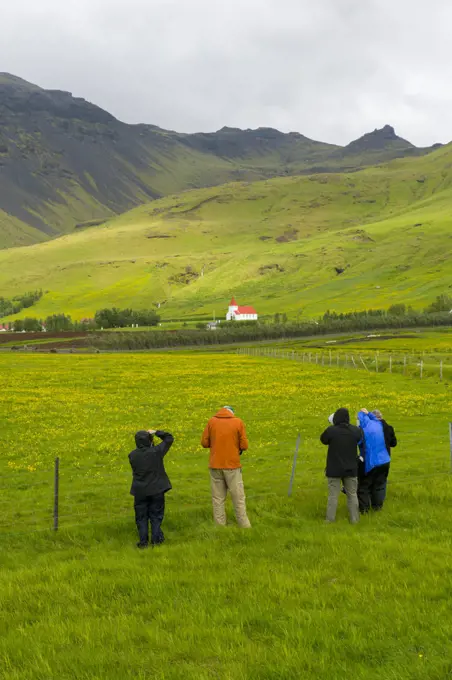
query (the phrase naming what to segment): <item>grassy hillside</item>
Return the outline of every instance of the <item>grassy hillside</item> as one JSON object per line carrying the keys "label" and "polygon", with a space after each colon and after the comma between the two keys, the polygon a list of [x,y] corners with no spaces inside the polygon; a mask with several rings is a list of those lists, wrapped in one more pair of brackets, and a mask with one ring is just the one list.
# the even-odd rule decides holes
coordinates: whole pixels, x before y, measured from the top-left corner
{"label": "grassy hillside", "polygon": [[235,180],[248,181],[311,172],[353,170],[397,157],[427,154],[432,149],[420,149],[396,135],[394,129],[388,126],[368,134],[344,147],[314,141],[297,132],[285,133],[269,128],[246,130],[225,127],[213,133],[183,134],[149,125],[126,125],[92,103],[64,91],[46,90],[9,74],[0,73],[0,210],[10,217],[0,221],[0,248],[37,242],[74,230],[82,222],[106,219],[153,199],[183,190],[216,185]]}
{"label": "grassy hillside", "polygon": [[0,289],[5,297],[41,287],[47,293],[31,312],[38,316],[64,311],[79,319],[104,306],[123,305],[144,308],[160,303],[164,319],[202,314],[223,315],[232,293],[243,304],[254,304],[260,314],[286,312],[292,317],[317,314],[327,309],[343,310],[384,306],[401,301],[419,307],[452,287],[452,268],[449,257],[452,235],[450,209],[452,194],[452,149],[451,145],[422,158],[400,160],[356,173],[281,178],[255,183],[239,183],[183,193],[142,206],[99,227],[26,248],[0,252]]}
{"label": "grassy hillside", "polygon": [[30,245],[34,243],[38,243],[46,240],[46,235],[39,230],[9,214],[0,209],[0,247],[10,247],[14,245]]}

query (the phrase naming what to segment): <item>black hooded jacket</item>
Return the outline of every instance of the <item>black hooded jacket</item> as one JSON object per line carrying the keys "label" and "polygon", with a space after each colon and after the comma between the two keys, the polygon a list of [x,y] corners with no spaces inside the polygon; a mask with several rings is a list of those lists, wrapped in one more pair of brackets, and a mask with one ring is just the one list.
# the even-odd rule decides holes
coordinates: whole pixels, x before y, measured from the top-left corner
{"label": "black hooded jacket", "polygon": [[384,420],[381,420],[384,436],[386,448],[390,456],[391,453],[391,448],[395,448],[397,445],[397,439],[395,433],[394,428],[390,425]]}
{"label": "black hooded jacket", "polygon": [[133,479],[130,493],[134,496],[136,500],[142,500],[148,496],[152,496],[169,491],[172,487],[169,479],[165,471],[163,459],[173,443],[174,439],[171,434],[160,431],[156,431],[156,436],[162,440],[158,445],[154,446],[152,436],[146,431],[138,431],[135,436],[135,440],[137,448],[129,454],[129,459],[133,474]]}
{"label": "black hooded jacket", "polygon": [[328,449],[326,467],[326,476],[334,478],[357,477],[358,471],[358,452],[357,447],[363,436],[361,429],[351,424],[348,409],[341,408],[334,414],[333,421],[333,426],[328,427],[321,435],[320,440],[324,445],[328,445]]}

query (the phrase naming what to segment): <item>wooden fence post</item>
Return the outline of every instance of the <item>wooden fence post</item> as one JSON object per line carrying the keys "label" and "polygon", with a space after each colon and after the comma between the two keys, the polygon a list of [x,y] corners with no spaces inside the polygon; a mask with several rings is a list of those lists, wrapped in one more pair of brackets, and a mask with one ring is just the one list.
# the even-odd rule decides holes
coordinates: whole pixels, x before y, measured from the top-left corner
{"label": "wooden fence post", "polygon": [[451,473],[452,471],[452,421],[450,424],[449,422],[449,426],[450,444],[450,453],[451,469]]}
{"label": "wooden fence post", "polygon": [[298,433],[298,436],[296,442],[296,446],[294,454],[292,469],[290,481],[289,485],[288,494],[289,498],[292,495],[293,485],[296,467],[299,448],[301,440],[301,433]]}
{"label": "wooden fence post", "polygon": [[59,457],[55,458],[54,477],[54,499],[53,518],[54,522],[53,527],[56,532],[59,526]]}

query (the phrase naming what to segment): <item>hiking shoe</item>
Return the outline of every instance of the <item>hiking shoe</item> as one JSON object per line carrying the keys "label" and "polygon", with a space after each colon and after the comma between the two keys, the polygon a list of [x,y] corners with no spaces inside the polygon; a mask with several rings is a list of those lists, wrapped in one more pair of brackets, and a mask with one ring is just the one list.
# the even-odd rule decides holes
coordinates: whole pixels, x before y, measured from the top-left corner
{"label": "hiking shoe", "polygon": [[143,543],[139,542],[136,544],[137,548],[142,549],[148,548],[148,543]]}

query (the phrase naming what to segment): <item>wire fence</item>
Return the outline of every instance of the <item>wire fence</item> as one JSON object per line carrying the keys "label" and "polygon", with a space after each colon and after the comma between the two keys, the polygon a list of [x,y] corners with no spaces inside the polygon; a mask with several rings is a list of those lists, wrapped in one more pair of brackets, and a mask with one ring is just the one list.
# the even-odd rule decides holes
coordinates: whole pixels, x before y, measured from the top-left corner
{"label": "wire fence", "polygon": [[343,368],[367,371],[367,372],[397,374],[415,378],[424,379],[428,377],[436,378],[441,382],[452,382],[452,358],[443,357],[439,358],[433,354],[420,354],[376,352],[350,352],[346,353],[331,349],[327,351],[305,351],[289,350],[267,347],[246,347],[237,349],[235,353],[238,355],[290,360],[305,364],[327,367]]}

